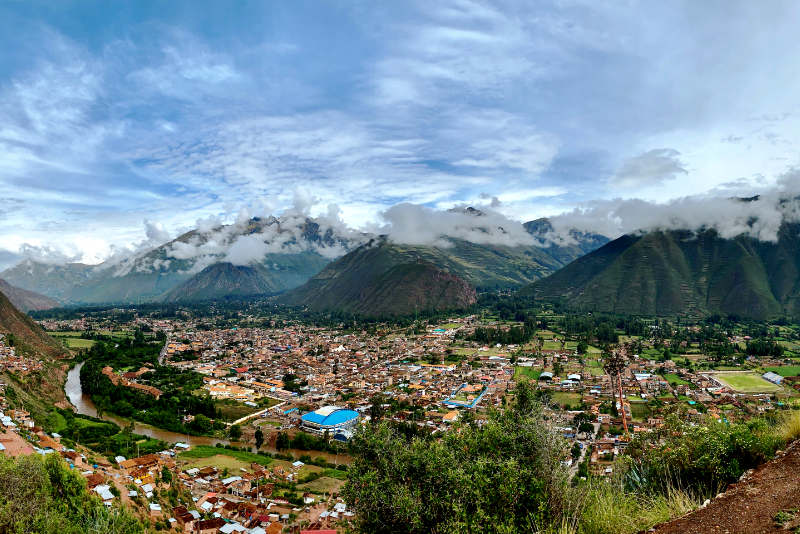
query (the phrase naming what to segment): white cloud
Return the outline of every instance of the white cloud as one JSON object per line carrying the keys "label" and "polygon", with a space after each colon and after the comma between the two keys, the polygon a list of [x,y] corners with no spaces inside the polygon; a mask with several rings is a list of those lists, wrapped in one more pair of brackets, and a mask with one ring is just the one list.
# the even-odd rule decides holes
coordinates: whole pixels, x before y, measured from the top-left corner
{"label": "white cloud", "polygon": [[680,161],[680,152],[670,148],[653,149],[626,160],[613,178],[612,183],[616,186],[622,188],[635,188],[660,185],[667,181],[674,179],[678,174],[688,174],[684,163]]}

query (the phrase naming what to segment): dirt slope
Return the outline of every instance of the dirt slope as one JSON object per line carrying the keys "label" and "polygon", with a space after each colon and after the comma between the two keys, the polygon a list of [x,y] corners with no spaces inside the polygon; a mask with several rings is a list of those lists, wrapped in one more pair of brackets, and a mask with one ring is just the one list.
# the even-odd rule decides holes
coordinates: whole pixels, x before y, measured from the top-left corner
{"label": "dirt slope", "polygon": [[[800,439],[788,447],[786,451],[778,457],[756,469],[737,483],[732,485],[720,496],[716,498],[707,506],[682,517],[656,527],[650,531],[659,534],[694,534],[718,533],[739,534],[784,533],[793,532],[800,524]],[[784,522],[775,521],[776,516]]]}

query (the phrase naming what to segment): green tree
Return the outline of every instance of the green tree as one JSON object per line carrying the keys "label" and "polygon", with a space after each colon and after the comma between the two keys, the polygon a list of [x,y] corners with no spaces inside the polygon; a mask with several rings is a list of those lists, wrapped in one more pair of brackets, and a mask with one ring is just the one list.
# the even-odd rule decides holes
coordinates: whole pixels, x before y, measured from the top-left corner
{"label": "green tree", "polygon": [[257,428],[255,432],[255,443],[256,449],[260,449],[264,441],[264,436],[263,432],[261,428]]}
{"label": "green tree", "polygon": [[290,448],[290,439],[287,433],[283,432],[280,432],[277,437],[276,442],[276,448],[279,450],[284,450]]}
{"label": "green tree", "polygon": [[436,439],[427,436],[407,438],[388,422],[363,428],[349,441],[354,460],[348,470],[348,479],[342,493],[356,513],[354,527],[357,532],[464,533],[481,531],[488,533],[538,531],[563,517],[572,500],[572,491],[568,483],[568,473],[560,461],[567,452],[563,439],[549,431],[542,418],[541,406],[534,401],[533,393],[527,383],[521,383],[516,390],[516,402],[512,409],[501,412],[493,411],[484,425],[460,425],[458,429]]}
{"label": "green tree", "polygon": [[229,436],[232,440],[236,441],[240,439],[242,434],[241,428],[239,425],[233,424],[229,429]]}

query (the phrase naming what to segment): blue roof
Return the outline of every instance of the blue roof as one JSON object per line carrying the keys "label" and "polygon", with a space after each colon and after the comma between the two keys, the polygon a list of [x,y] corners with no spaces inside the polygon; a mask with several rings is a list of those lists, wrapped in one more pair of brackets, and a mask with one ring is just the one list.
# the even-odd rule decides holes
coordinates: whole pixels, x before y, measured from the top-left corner
{"label": "blue roof", "polygon": [[352,420],[358,417],[359,415],[357,411],[346,409],[338,409],[327,415],[320,414],[316,412],[310,412],[302,416],[303,421],[314,423],[323,426],[336,426]]}

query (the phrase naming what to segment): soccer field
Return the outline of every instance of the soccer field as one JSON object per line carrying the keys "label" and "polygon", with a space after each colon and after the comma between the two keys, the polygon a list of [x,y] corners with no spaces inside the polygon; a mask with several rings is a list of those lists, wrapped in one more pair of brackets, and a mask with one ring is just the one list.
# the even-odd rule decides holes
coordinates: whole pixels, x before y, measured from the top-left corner
{"label": "soccer field", "polygon": [[764,393],[775,392],[781,390],[780,386],[771,383],[764,379],[756,373],[721,373],[715,375],[716,378],[736,391],[744,393]]}

